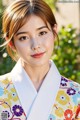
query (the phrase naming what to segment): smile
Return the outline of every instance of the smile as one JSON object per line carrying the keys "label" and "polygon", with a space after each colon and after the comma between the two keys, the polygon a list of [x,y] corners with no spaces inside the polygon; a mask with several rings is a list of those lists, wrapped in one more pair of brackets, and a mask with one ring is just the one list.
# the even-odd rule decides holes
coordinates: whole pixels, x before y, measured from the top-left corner
{"label": "smile", "polygon": [[41,58],[44,54],[46,52],[41,52],[43,53],[39,53],[32,55],[31,56],[31,57],[36,58]]}

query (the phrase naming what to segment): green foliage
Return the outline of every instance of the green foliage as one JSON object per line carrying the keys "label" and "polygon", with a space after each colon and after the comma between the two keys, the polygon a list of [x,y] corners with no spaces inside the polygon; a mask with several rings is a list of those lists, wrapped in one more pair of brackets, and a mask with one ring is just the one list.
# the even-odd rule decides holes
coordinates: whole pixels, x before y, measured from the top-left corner
{"label": "green foliage", "polygon": [[7,54],[6,50],[3,54],[3,55],[0,59],[0,75],[2,75],[6,73],[10,72],[15,64],[14,60],[13,62],[12,60]]}
{"label": "green foliage", "polygon": [[59,33],[59,39],[60,39],[59,43],[59,47],[56,47],[55,45],[55,53],[53,53],[52,60],[54,60],[59,70],[62,75],[67,77],[67,78],[71,79],[80,83],[79,79],[80,81],[80,47],[76,32],[76,29],[73,28],[72,25],[68,25],[65,29],[65,27],[62,27]]}
{"label": "green foliage", "polygon": [[[11,59],[8,55],[5,49],[1,48],[0,49],[0,75],[7,73],[10,71],[11,71],[11,70],[13,67],[15,63],[15,62],[11,60]],[[2,0],[0,0],[0,46],[3,42],[2,35],[2,29],[1,31],[2,27],[2,23],[1,25],[2,21],[2,15],[4,8],[2,4]]]}

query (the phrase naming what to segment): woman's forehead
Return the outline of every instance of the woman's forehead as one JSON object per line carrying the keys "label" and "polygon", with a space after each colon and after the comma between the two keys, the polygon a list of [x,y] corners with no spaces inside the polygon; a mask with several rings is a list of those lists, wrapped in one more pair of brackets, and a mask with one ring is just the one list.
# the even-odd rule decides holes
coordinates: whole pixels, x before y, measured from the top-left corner
{"label": "woman's forehead", "polygon": [[50,28],[50,24],[46,21],[45,21],[40,17],[35,15],[32,15],[25,21],[24,25],[17,31],[21,31],[23,29],[28,29],[26,30],[36,28],[37,29],[42,27],[45,26]]}

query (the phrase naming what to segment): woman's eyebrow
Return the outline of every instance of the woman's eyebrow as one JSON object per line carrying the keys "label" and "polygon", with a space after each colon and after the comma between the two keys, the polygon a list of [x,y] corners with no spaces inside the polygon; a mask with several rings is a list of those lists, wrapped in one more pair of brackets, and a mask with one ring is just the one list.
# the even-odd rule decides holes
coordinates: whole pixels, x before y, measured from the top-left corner
{"label": "woman's eyebrow", "polygon": [[42,26],[42,27],[35,29],[37,30],[44,29],[42,28],[47,28],[47,26]]}
{"label": "woman's eyebrow", "polygon": [[[21,34],[27,34],[29,32],[24,32],[26,31],[22,32],[19,32],[15,35],[17,36]],[[37,27],[36,31],[40,30],[44,28],[47,28],[47,26],[43,26],[38,28]]]}
{"label": "woman's eyebrow", "polygon": [[21,34],[27,34],[29,32],[19,32],[15,35],[17,36]]}

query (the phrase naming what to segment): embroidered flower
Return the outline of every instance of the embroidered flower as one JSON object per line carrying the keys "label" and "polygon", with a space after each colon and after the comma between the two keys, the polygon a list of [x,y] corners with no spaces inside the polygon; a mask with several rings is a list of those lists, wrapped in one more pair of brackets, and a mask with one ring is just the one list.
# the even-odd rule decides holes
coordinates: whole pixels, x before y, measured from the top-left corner
{"label": "embroidered flower", "polygon": [[62,90],[61,89],[58,93],[57,98],[56,98],[58,102],[62,105],[66,105],[70,100],[69,96]]}
{"label": "embroidered flower", "polygon": [[72,88],[69,88],[67,91],[68,96],[69,95],[73,95],[76,94],[76,90]]}
{"label": "embroidered flower", "polygon": [[75,118],[80,118],[80,103],[77,108]]}
{"label": "embroidered flower", "polygon": [[62,117],[64,113],[63,109],[60,107],[55,110],[55,114],[59,117]]}
{"label": "embroidered flower", "polygon": [[0,85],[0,96],[2,96],[4,92],[4,90]]}
{"label": "embroidered flower", "polygon": [[8,111],[3,111],[3,113],[7,113],[8,115],[8,119],[10,116],[10,115]]}
{"label": "embroidered flower", "polygon": [[72,110],[68,109],[64,112],[64,114],[65,120],[72,120],[73,114]]}
{"label": "embroidered flower", "polygon": [[11,102],[10,99],[6,98],[4,98],[3,101],[2,106],[5,108],[9,108],[11,106]]}
{"label": "embroidered flower", "polygon": [[2,80],[2,83],[6,85],[10,84],[10,78],[6,78],[5,80]]}
{"label": "embroidered flower", "polygon": [[16,92],[14,88],[11,88],[9,92],[8,93],[8,98],[13,100],[14,102],[18,100],[18,97]]}
{"label": "embroidered flower", "polygon": [[72,98],[75,105],[79,104],[80,102],[80,94],[76,93],[78,94],[73,95]]}
{"label": "embroidered flower", "polygon": [[8,97],[9,99],[14,101],[15,103],[18,99],[18,97],[15,89],[13,88],[12,88],[9,90],[4,88],[4,92]]}
{"label": "embroidered flower", "polygon": [[14,115],[19,116],[21,116],[23,114],[23,110],[21,106],[17,105],[14,105],[12,109],[14,113]]}
{"label": "embroidered flower", "polygon": [[55,120],[56,119],[54,115],[50,114],[49,119],[47,120]]}
{"label": "embroidered flower", "polygon": [[67,86],[67,84],[68,80],[62,77],[61,79],[61,83],[59,83],[63,86]]}

